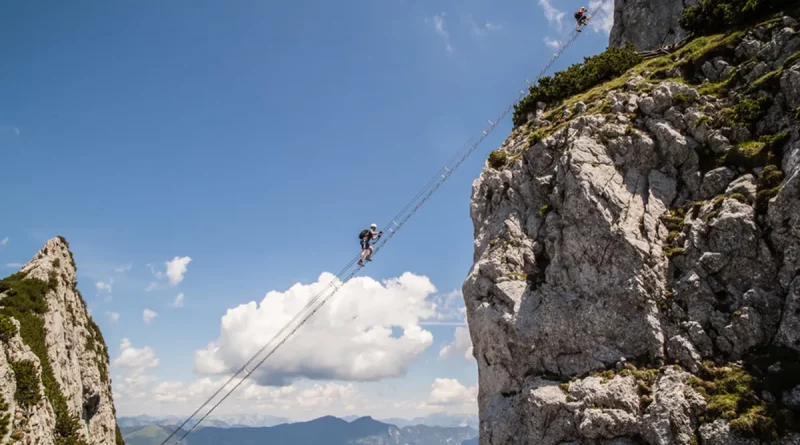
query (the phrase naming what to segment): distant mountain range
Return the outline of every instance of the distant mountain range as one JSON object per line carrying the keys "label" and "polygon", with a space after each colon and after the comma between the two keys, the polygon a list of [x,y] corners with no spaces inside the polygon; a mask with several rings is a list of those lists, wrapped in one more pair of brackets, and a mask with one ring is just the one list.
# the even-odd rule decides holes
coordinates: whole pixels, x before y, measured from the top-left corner
{"label": "distant mountain range", "polygon": [[379,419],[383,422],[392,424],[400,427],[418,425],[449,427],[456,427],[467,426],[478,430],[479,420],[478,415],[466,414],[455,414],[435,413],[424,417],[416,417],[412,419],[393,418]]}
{"label": "distant mountain range", "polygon": [[[201,425],[203,427],[233,428],[244,427],[266,427],[291,422],[286,418],[263,415],[240,415],[238,416],[219,416],[205,419]],[[123,417],[118,417],[118,424],[121,428],[128,427],[140,427],[150,425],[160,425],[164,426],[173,425],[179,425],[187,418],[179,416],[157,416],[139,415],[141,416]]]}
{"label": "distant mountain range", "polygon": [[[422,417],[416,417],[412,419],[394,418],[376,419],[382,422],[401,427],[420,425],[446,427],[456,427],[467,426],[474,429],[478,428],[478,416],[470,414],[454,414],[437,413]],[[264,415],[234,415],[230,416],[218,416],[204,420],[200,427],[234,428],[247,427],[268,427],[292,422],[286,418]],[[140,427],[150,425],[180,425],[186,417],[172,416],[155,416],[141,415],[130,417],[118,417],[118,423],[121,428],[130,427]],[[363,416],[346,416],[341,419],[351,422]]]}
{"label": "distant mountain range", "polygon": [[[217,427],[209,426],[197,429],[183,441],[181,445],[260,445],[264,444],[277,445],[380,445],[399,444],[432,445],[458,445],[477,437],[477,431],[469,426],[449,427],[419,425],[401,427],[378,421],[370,417],[362,417],[349,421],[331,416],[327,416],[306,422],[285,423],[269,427]],[[175,429],[177,425],[148,424],[150,425],[124,426],[120,423],[120,428],[127,445],[158,445]],[[180,432],[172,438],[176,440],[184,433]],[[467,444],[476,444],[476,440]]]}

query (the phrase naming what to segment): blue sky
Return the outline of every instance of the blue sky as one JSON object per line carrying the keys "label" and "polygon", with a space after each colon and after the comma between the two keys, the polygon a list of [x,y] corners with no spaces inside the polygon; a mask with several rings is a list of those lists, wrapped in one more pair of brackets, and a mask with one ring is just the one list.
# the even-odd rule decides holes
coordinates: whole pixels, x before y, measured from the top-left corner
{"label": "blue sky", "polygon": [[[197,373],[196,351],[227,337],[221,322],[228,310],[250,302],[260,302],[268,291],[284,292],[295,283],[312,284],[325,272],[336,272],[359,251],[356,233],[373,221],[382,227],[457,150],[503,111],[555,50],[547,43],[569,33],[579,1],[511,0],[501,3],[484,1],[224,2],[176,0],[169,2],[6,2],[0,15],[0,151],[4,165],[0,186],[5,212],[0,224],[0,263],[8,275],[16,264],[27,262],[46,240],[60,234],[69,240],[79,268],[79,285],[109,345],[114,366],[115,394],[120,414],[192,412],[200,390],[191,394],[190,385],[219,378]],[[297,392],[335,402],[319,407],[339,415],[349,403],[357,413],[405,416],[426,410],[459,412],[475,408],[469,400],[477,380],[476,364],[459,353],[441,358],[440,349],[454,342],[455,324],[425,324],[421,305],[417,321],[433,338],[429,344],[421,340],[399,375],[367,382],[357,378],[298,379],[286,394],[266,393],[265,397],[284,397],[282,408],[266,404],[262,412],[302,418],[317,414],[316,409],[296,405]],[[431,304],[459,290],[472,262],[472,226],[469,217],[470,188],[488,155],[511,131],[509,117],[361,274],[367,286],[408,273],[426,277],[437,290],[425,293],[411,285],[402,288]],[[609,24],[597,23],[554,66],[559,70],[605,49]],[[437,319],[458,322],[459,295]],[[185,397],[154,402],[153,393],[190,391]],[[395,400],[397,407],[368,412],[374,400]],[[367,297],[353,289],[350,302]],[[254,317],[250,329],[270,320]],[[177,294],[183,294],[183,305],[173,308]],[[156,313],[146,324],[144,310]]]}

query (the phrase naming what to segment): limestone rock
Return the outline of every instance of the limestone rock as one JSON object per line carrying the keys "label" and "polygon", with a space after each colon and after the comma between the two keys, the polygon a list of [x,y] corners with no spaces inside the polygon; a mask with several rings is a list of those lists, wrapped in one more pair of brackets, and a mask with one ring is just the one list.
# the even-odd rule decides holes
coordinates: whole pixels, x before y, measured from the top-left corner
{"label": "limestone rock", "polygon": [[[100,333],[87,311],[84,302],[76,290],[76,270],[66,241],[60,238],[53,238],[19,272],[26,279],[38,279],[47,284],[47,309],[43,318],[47,362],[66,404],[62,408],[78,418],[77,429],[71,437],[81,439],[92,445],[115,445],[116,424],[108,370],[109,365],[107,350]],[[16,333],[8,342],[0,342],[0,400],[9,405],[13,424],[8,433],[18,431],[22,433],[22,443],[56,444],[56,408],[44,392],[42,359],[24,342],[19,333],[20,322],[12,317],[12,321],[17,328]],[[32,407],[21,406],[13,397],[14,390],[21,377],[14,374],[11,363],[31,361],[36,369],[35,379],[39,382],[40,401]],[[0,298],[0,308],[4,304]]]}
{"label": "limestone rock", "polygon": [[706,405],[701,396],[685,384],[689,374],[668,368],[656,383],[655,392],[658,396],[654,398],[654,402],[648,407],[643,418],[643,435],[649,444],[657,445],[680,444],[688,445],[692,443],[694,424],[693,414]]}
{"label": "limestone rock", "polygon": [[729,196],[733,194],[742,194],[750,203],[754,202],[756,198],[757,186],[756,178],[749,173],[738,178],[729,184],[725,191],[725,195]]}
{"label": "limestone rock", "polygon": [[702,199],[710,199],[723,192],[736,175],[736,172],[727,167],[721,167],[710,171],[704,176],[701,184],[699,197]]}
{"label": "limestone rock", "polygon": [[[693,75],[709,82],[731,79],[732,90],[723,96],[700,95],[695,88],[681,82],[648,80],[637,74],[615,82],[616,87],[568,108],[576,114],[565,118],[553,117],[554,132],[529,149],[523,129],[501,148],[519,159],[513,165],[497,169],[487,165],[473,184],[470,212],[475,235],[474,262],[462,287],[475,355],[478,359],[481,445],[517,444],[519,436],[538,444],[756,444],[731,430],[727,421],[706,415],[707,401],[695,390],[691,378],[703,375],[707,361],[726,364],[747,360],[755,349],[800,349],[800,139],[795,111],[800,105],[800,64],[784,68],[779,83],[749,94],[740,74],[756,79],[779,66],[798,35],[785,19],[749,30],[737,48],[696,64]],[[617,21],[611,40],[635,39],[643,47],[660,44],[665,38],[651,20],[668,20],[684,3],[617,0]],[[766,195],[758,176],[764,165],[740,165],[730,153],[742,143],[787,130],[788,138],[775,154],[786,177]],[[772,104],[765,116],[748,129],[728,124],[731,109],[747,94],[769,95]],[[756,395],[765,404],[797,403],[800,381]],[[792,444],[799,436],[786,434],[779,443]],[[492,239],[502,239],[502,247],[491,249]],[[524,273],[527,280],[510,279]]]}
{"label": "limestone rock", "polygon": [[630,41],[638,50],[647,50],[656,49],[664,45],[676,43],[684,38],[688,34],[677,24],[684,7],[694,5],[696,0],[671,0],[654,2],[650,0],[615,0],[614,13],[614,24],[609,39],[609,46],[621,46]]}

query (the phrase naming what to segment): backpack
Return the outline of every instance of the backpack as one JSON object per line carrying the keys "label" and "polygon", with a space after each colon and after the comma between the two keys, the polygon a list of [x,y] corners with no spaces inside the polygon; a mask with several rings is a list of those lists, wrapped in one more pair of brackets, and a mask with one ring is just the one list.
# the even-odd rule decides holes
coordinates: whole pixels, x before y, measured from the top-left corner
{"label": "backpack", "polygon": [[369,234],[369,230],[367,229],[365,229],[360,232],[359,239],[360,240],[364,238]]}

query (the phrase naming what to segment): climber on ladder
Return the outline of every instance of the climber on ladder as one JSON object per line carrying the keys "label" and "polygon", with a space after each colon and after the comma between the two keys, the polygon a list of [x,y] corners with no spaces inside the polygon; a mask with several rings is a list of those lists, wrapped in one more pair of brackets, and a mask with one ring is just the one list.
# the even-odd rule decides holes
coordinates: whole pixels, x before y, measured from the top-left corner
{"label": "climber on ladder", "polygon": [[581,26],[584,26],[588,24],[589,18],[586,14],[587,12],[586,8],[582,6],[574,15],[577,22],[576,29],[577,32],[581,32]]}
{"label": "climber on ladder", "polygon": [[374,251],[373,247],[370,245],[371,241],[379,239],[383,232],[381,231],[376,231],[377,225],[373,223],[370,227],[370,229],[365,229],[360,232],[359,237],[362,249],[358,263],[360,266],[364,266],[364,257],[367,252],[370,252],[366,257],[366,261],[371,261],[371,256]]}

